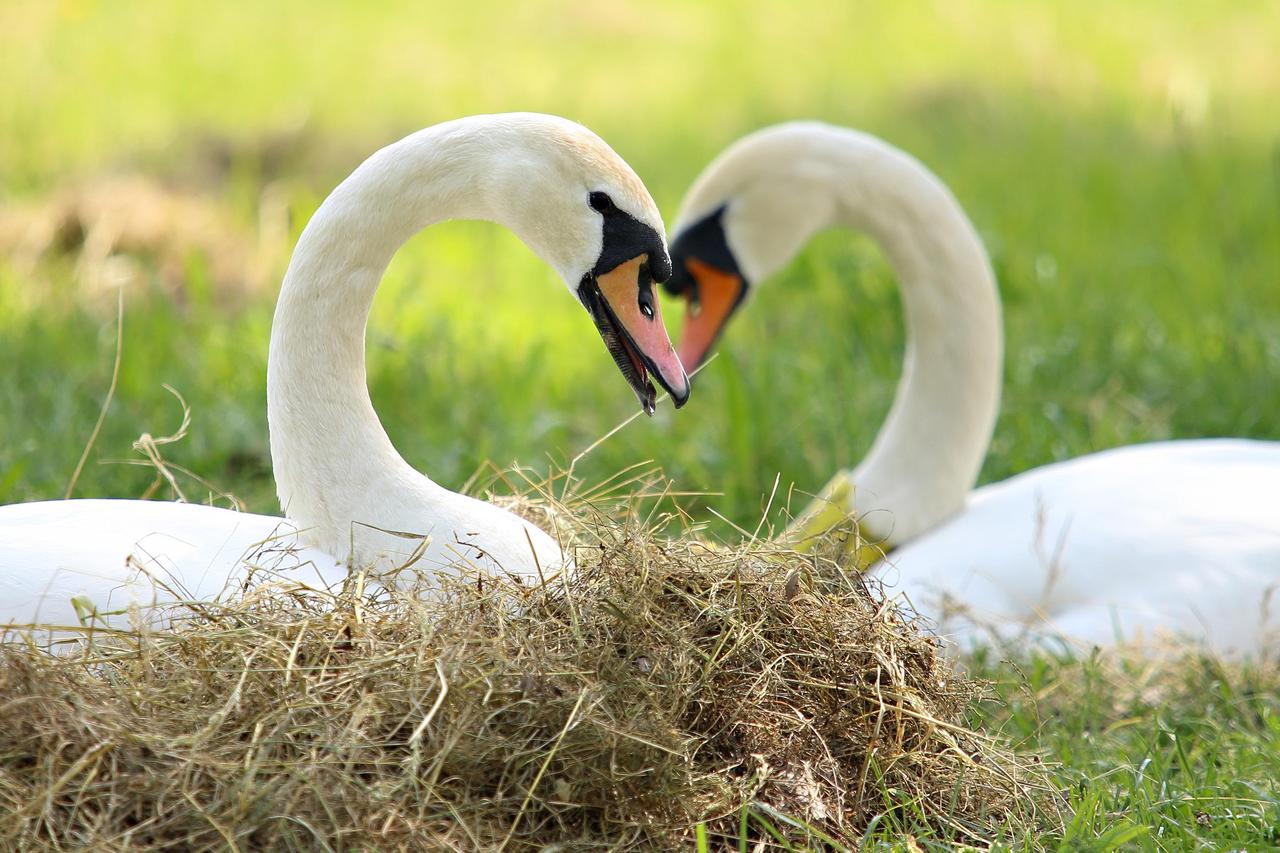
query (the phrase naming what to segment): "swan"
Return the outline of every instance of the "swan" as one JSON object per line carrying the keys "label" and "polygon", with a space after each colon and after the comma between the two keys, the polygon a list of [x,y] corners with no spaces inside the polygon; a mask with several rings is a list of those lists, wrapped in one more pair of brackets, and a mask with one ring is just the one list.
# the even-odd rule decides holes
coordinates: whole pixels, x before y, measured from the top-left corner
{"label": "swan", "polygon": [[1001,384],[1002,328],[997,285],[981,241],[956,199],[936,176],[908,154],[870,135],[821,123],[797,122],[767,128],[741,139],[716,158],[691,186],[671,231],[674,274],[664,287],[687,300],[679,353],[687,369],[696,370],[753,287],[784,265],[817,230],[837,225],[863,231],[877,242],[899,279],[907,337],[902,376],[889,415],[860,465],[833,478],[787,534],[803,544],[853,513],[856,484],[859,536],[847,539],[847,557],[864,569],[877,564],[883,581],[963,646],[1008,639],[1102,645],[1172,632],[1224,652],[1258,652],[1279,625],[1280,596],[1271,601],[1280,577],[1280,442],[1216,439],[1160,442],[1109,450],[1027,471],[1001,483],[973,489],[995,425]]}
{"label": "swan", "polygon": [[410,466],[395,450],[373,408],[365,382],[365,326],[375,291],[395,251],[412,235],[433,223],[453,218],[491,220],[510,229],[558,273],[592,318],[610,354],[647,413],[654,412],[657,381],[680,407],[688,397],[689,381],[665,331],[654,285],[667,279],[671,269],[661,218],[646,188],[626,163],[594,133],[564,118],[519,113],[462,118],[423,129],[374,153],[329,195],[302,232],[283,281],[271,329],[267,383],[270,448],[283,519],[203,506],[145,501],[77,500],[22,504],[0,508],[0,626],[33,623],[76,626],[90,614],[107,626],[121,624],[132,610],[181,597],[207,601],[253,566],[293,583],[328,586],[343,579],[351,566],[386,571],[407,566],[424,577],[467,568],[537,579],[571,564],[553,536],[495,505],[447,490]]}

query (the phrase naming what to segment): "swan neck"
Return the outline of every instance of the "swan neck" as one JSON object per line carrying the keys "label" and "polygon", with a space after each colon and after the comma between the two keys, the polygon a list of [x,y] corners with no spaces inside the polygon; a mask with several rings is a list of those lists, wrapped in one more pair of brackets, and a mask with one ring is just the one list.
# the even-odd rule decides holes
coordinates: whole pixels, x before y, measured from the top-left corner
{"label": "swan neck", "polygon": [[371,506],[394,501],[421,504],[425,498],[444,500],[451,495],[407,464],[393,446],[373,408],[366,383],[365,330],[375,291],[395,251],[414,233],[436,222],[453,217],[490,218],[477,202],[487,196],[483,184],[484,168],[460,168],[458,154],[466,139],[441,139],[440,125],[387,147],[370,157],[324,201],[301,235],[283,282],[273,322],[268,365],[268,415],[273,466],[283,512],[301,526],[315,532],[311,540],[334,553],[346,553],[351,520],[363,518]]}
{"label": "swan neck", "polygon": [[973,225],[947,187],[914,158],[872,137],[857,135],[845,151],[853,168],[846,168],[837,215],[842,223],[869,234],[878,244],[898,278],[904,313],[906,342],[901,379],[891,409],[868,454],[853,472],[855,507],[867,532],[893,546],[912,540],[961,510],[977,479],[993,433],[999,403],[1002,363],[1002,333],[999,297],[991,265]]}

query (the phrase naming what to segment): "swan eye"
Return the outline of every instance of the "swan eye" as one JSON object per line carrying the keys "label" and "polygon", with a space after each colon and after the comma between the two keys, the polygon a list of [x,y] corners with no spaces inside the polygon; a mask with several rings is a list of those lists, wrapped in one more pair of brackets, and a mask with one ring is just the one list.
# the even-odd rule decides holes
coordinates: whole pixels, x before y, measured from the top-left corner
{"label": "swan eye", "polygon": [[589,194],[589,204],[595,210],[603,214],[608,213],[614,210],[615,206],[608,194],[598,191]]}

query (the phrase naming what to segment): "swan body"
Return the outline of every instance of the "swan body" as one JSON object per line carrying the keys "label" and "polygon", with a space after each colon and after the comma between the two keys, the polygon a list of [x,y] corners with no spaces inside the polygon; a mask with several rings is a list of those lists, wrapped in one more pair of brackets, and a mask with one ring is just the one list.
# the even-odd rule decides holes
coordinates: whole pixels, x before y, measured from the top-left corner
{"label": "swan body", "polygon": [[[257,577],[319,589],[340,588],[348,572],[335,558],[314,548],[300,547],[295,526],[285,519],[182,503],[84,499],[11,505],[0,508],[0,625],[39,625],[74,627],[86,623],[122,627],[129,623],[129,609],[150,610],[157,605],[185,600],[209,602],[233,591],[254,572]],[[90,620],[86,607],[95,608],[98,615]]]}
{"label": "swan body", "polygon": [[[550,116],[518,113],[465,118],[427,128],[375,152],[329,195],[303,230],[283,281],[272,329],[267,382],[267,404],[273,466],[281,504],[302,562],[321,567],[327,579],[337,564],[386,574],[408,567],[427,584],[443,573],[479,570],[537,579],[572,565],[553,536],[500,507],[450,491],[411,467],[396,451],[371,406],[365,375],[365,327],[375,290],[396,249],[419,230],[451,217],[494,221],[510,229],[558,273],[593,318],[611,355],[648,413],[657,398],[650,377],[665,386],[678,406],[688,397],[688,381],[663,326],[654,287],[671,273],[659,212],[638,176],[599,137],[574,122]],[[161,548],[186,586],[199,593],[221,589],[237,576],[245,549],[273,536],[284,520],[205,507],[177,507],[144,501],[68,502],[0,508],[1,613],[22,624],[65,611],[65,593],[99,595],[137,583],[136,567],[123,556]]]}
{"label": "swan body", "polygon": [[788,534],[802,541],[830,529],[831,523],[856,514],[860,535],[850,556],[861,568],[877,564],[889,590],[899,592],[962,646],[1012,637],[1104,644],[1167,633],[1193,638],[1221,651],[1256,653],[1265,648],[1280,620],[1268,614],[1271,592],[1280,579],[1280,442],[1209,440],[1167,442],[1106,451],[1029,471],[1007,481],[973,490],[996,420],[1002,367],[1000,306],[993,273],[976,231],[949,190],[921,163],[871,135],[806,121],[761,130],[730,146],[695,181],[672,230],[673,276],[666,286],[690,302],[680,348],[685,365],[695,369],[755,285],[786,263],[816,230],[837,224],[866,232],[878,243],[899,278],[907,335],[903,374],[891,410],[866,457],[855,469],[838,473]]}
{"label": "swan body", "polygon": [[993,640],[1062,637],[1088,645],[1160,639],[1162,635],[1197,638],[1204,646],[1220,653],[1258,651],[1280,641],[1280,528],[1276,492],[1280,479],[1280,448],[1273,443],[1228,438],[1162,442],[1117,448],[1041,467],[973,491],[964,510],[931,532],[889,552],[880,575],[888,587],[901,593],[963,647]]}

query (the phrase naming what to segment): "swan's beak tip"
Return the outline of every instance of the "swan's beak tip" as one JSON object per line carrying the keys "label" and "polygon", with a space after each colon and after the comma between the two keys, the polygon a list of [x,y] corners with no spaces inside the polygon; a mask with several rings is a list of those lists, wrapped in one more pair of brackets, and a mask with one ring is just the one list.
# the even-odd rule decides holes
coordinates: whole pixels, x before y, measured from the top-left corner
{"label": "swan's beak tip", "polygon": [[678,386],[672,386],[670,393],[675,409],[680,409],[685,405],[689,398],[691,389],[691,383],[687,375],[682,373],[682,383]]}

